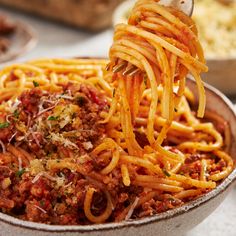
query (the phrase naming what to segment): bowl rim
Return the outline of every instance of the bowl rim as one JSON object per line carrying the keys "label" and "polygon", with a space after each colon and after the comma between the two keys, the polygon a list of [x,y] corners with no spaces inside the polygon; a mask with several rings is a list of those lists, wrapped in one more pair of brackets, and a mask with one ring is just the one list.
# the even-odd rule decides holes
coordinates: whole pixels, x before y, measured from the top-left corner
{"label": "bowl rim", "polygon": [[[120,222],[90,225],[80,226],[82,225],[49,225],[41,223],[37,223],[29,221],[25,221],[6,214],[0,212],[0,221],[13,226],[28,229],[37,231],[52,232],[74,232],[83,233],[95,231],[116,230],[127,227],[140,227],[151,223],[163,221],[172,218],[176,217],[185,213],[186,212],[191,211],[200,206],[205,204],[212,199],[216,198],[217,196],[221,194],[229,188],[233,183],[236,179],[236,168],[235,168],[228,177],[214,189],[208,193],[195,200],[189,202],[181,206],[171,210],[148,217],[141,219],[125,221]],[[205,89],[209,92],[213,94],[223,102],[229,109],[229,110],[235,118],[236,123],[236,110],[234,106],[230,100],[222,93],[217,89],[210,85],[204,82]],[[196,84],[194,80],[190,75],[187,79],[188,83]]]}

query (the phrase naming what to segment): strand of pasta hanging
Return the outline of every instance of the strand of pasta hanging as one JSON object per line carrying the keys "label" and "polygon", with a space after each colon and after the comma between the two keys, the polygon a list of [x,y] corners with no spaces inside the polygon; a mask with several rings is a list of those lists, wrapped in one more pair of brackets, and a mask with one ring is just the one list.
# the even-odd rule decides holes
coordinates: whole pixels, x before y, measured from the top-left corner
{"label": "strand of pasta hanging", "polygon": [[[117,80],[118,91],[123,99],[121,103],[124,111],[130,113],[130,118],[126,113],[126,119],[122,119],[127,123],[122,123],[123,130],[126,138],[126,142],[131,144],[130,148],[133,146],[135,150],[140,150],[135,140],[135,136],[132,132],[136,117],[140,109],[140,103],[144,89],[150,88],[152,95],[148,118],[147,135],[148,140],[151,146],[164,154],[175,155],[162,149],[161,145],[165,138],[174,116],[174,112],[178,109],[178,105],[185,89],[185,80],[188,73],[193,75],[197,83],[199,94],[199,102],[198,117],[203,117],[205,108],[205,98],[204,87],[200,77],[200,72],[207,72],[207,68],[202,49],[197,37],[197,30],[193,21],[183,13],[173,8],[161,6],[157,0],[138,0],[132,11],[127,24],[120,24],[116,26],[114,36],[114,42],[110,50],[110,63],[107,68],[114,72],[114,80]],[[154,119],[156,112],[158,102],[160,102],[160,97],[158,100],[158,87],[163,87],[161,112],[166,121],[165,125],[157,138],[154,137]],[[124,88],[123,90],[118,86],[124,82]],[[128,102],[124,103],[125,98]],[[143,152],[139,151],[140,156]]]}

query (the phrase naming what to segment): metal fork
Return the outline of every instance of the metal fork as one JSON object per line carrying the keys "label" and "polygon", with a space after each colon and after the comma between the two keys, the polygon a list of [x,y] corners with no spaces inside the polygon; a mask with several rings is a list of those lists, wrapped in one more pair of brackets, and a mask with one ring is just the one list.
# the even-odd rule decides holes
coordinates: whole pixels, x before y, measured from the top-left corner
{"label": "metal fork", "polygon": [[[126,61],[119,59],[118,58],[114,64],[114,62],[107,65],[106,70],[112,70],[113,73],[117,73],[123,71],[122,75],[123,74],[125,76],[127,75],[132,76],[137,73],[140,72],[140,69],[136,67],[137,66],[131,64]],[[161,0],[157,3],[166,6],[171,6],[182,11],[186,14],[190,16],[191,16],[193,11],[194,5],[194,0]]]}

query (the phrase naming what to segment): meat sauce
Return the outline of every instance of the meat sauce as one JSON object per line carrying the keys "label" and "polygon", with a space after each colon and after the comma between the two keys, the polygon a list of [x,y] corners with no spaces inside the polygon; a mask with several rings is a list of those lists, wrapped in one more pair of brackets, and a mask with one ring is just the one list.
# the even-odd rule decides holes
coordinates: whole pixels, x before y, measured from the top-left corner
{"label": "meat sauce", "polygon": [[[104,126],[98,122],[101,120],[99,113],[108,110],[107,101],[99,91],[87,85],[80,85],[68,84],[62,93],[49,93],[36,88],[24,92],[12,106],[15,110],[1,114],[0,121],[2,126],[0,132],[0,139],[3,144],[4,153],[0,153],[0,211],[20,218],[26,220],[51,224],[84,224],[89,223],[83,213],[83,204],[86,187],[90,184],[83,176],[68,169],[59,170],[49,174],[51,178],[43,176],[34,181],[35,175],[38,167],[32,172],[29,167],[33,163],[32,160],[39,160],[41,167],[45,170],[44,164],[45,160],[52,158],[62,159],[67,158],[76,158],[83,163],[85,170],[92,171],[97,164],[90,158],[88,154],[100,141],[104,136]],[[9,149],[9,145],[25,150],[29,155],[29,159],[22,156],[13,155]],[[95,202],[98,206],[96,210],[98,212],[104,208],[99,206],[103,200],[104,196],[98,193],[94,196],[98,199]],[[63,184],[58,184],[54,179],[63,180]]]}
{"label": "meat sauce", "polygon": [[[113,198],[114,209],[107,222],[119,221],[121,212],[133,203],[138,196],[145,197],[146,193],[144,188],[132,185],[128,187],[123,185],[121,174],[118,169],[114,169],[111,175],[103,176],[99,172],[107,164],[89,154],[102,140],[106,135],[105,126],[101,123],[100,112],[109,110],[107,101],[99,91],[87,85],[80,85],[68,84],[63,87],[63,93],[51,93],[35,88],[25,92],[12,104],[10,111],[0,115],[0,139],[2,143],[3,153],[0,153],[0,211],[24,220],[57,225],[86,225],[91,223],[86,217],[84,211],[84,203],[86,191],[89,185],[95,188],[91,210],[94,215],[100,215],[105,210],[107,199],[101,188],[105,186]],[[141,204],[133,211],[132,218],[140,218],[156,214],[182,205],[191,199],[179,199],[165,193],[160,193]],[[201,171],[201,160],[204,156],[190,154],[181,168],[180,174],[188,175],[192,178],[198,179]],[[89,178],[78,172],[66,168],[49,170],[46,164],[48,160],[55,160],[59,163],[67,158],[83,166],[83,173],[89,173]],[[224,161],[215,160],[212,156],[212,168],[208,170],[209,174],[221,172],[226,165]],[[142,133],[136,132],[136,137],[141,146],[145,146],[147,142],[146,138]],[[12,146],[20,150],[21,155],[13,152]],[[178,151],[172,146],[172,152]],[[99,178],[99,184],[93,180]],[[141,168],[138,174],[143,174]],[[132,171],[129,177],[133,178]]]}

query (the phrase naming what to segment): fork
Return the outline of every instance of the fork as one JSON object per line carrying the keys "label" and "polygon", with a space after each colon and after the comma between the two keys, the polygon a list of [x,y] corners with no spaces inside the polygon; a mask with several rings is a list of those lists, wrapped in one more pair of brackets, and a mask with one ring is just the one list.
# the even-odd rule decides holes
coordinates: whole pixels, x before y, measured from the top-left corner
{"label": "fork", "polygon": [[[119,59],[117,59],[114,64],[114,61],[112,64],[110,63],[106,66],[106,70],[108,71],[112,69],[113,74],[114,73],[117,73],[123,71],[122,75],[123,74],[125,76],[127,75],[132,76],[141,71],[140,70],[140,69],[136,67],[137,66],[131,64],[126,61]],[[161,0],[157,3],[166,6],[171,6],[182,11],[186,14],[190,16],[191,16],[193,11],[194,5],[194,0]]]}

